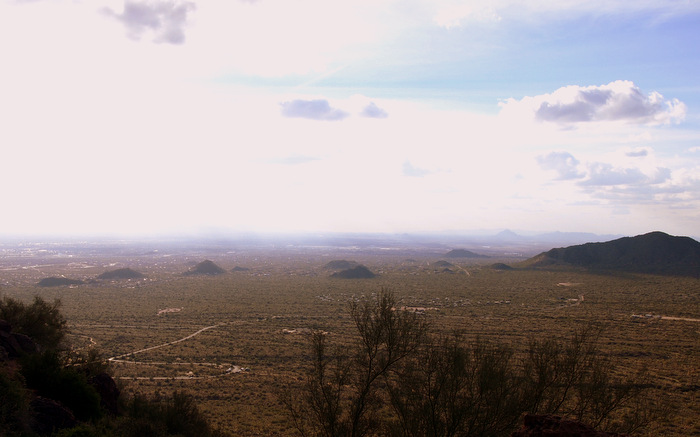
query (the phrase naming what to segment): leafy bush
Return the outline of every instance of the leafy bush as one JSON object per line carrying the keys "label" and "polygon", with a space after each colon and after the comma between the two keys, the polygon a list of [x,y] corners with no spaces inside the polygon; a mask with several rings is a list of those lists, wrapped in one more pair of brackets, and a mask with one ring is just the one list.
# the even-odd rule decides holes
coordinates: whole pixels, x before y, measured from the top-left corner
{"label": "leafy bush", "polygon": [[21,379],[3,365],[0,365],[0,431],[0,435],[12,435],[19,434],[24,431],[28,430],[29,416],[29,402],[26,390]]}
{"label": "leafy bush", "polygon": [[35,296],[34,301],[28,305],[18,300],[5,296],[0,301],[0,318],[10,323],[14,332],[22,333],[30,337],[39,345],[46,349],[57,349],[66,335],[66,321],[60,312],[60,301],[56,300],[52,303],[47,302],[39,296]]}
{"label": "leafy bush", "polygon": [[48,351],[43,353],[25,356],[21,361],[21,373],[25,379],[27,387],[34,390],[40,395],[57,401],[71,410],[78,420],[91,420],[101,417],[100,398],[94,387],[90,386],[85,375],[70,367],[64,367],[57,353],[52,351]]}

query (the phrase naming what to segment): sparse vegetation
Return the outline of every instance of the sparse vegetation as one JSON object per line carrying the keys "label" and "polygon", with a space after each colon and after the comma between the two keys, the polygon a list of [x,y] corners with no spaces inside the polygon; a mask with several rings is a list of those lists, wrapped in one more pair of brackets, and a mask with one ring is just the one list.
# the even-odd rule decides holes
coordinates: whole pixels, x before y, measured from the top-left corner
{"label": "sparse vegetation", "polygon": [[[700,413],[697,392],[700,364],[700,335],[697,331],[700,283],[696,278],[607,272],[602,274],[578,269],[498,270],[489,267],[496,262],[514,266],[523,258],[451,259],[456,275],[442,275],[432,264],[444,257],[444,251],[353,251],[350,257],[378,274],[373,280],[336,280],[324,266],[330,260],[348,257],[348,251],[324,248],[304,250],[220,249],[208,251],[198,248],[189,252],[136,250],[125,253],[78,253],[72,258],[44,258],[40,263],[26,258],[3,259],[2,294],[31,306],[36,294],[49,303],[60,297],[62,314],[70,331],[63,344],[72,345],[71,362],[82,366],[95,362],[98,369],[108,357],[126,356],[108,363],[126,402],[133,398],[164,399],[176,391],[191,397],[211,427],[239,436],[287,436],[297,433],[279,396],[285,388],[301,394],[315,365],[309,346],[314,332],[323,331],[327,378],[333,375],[337,357],[355,358],[357,328],[350,309],[352,303],[374,302],[381,287],[392,287],[398,308],[414,314],[430,328],[420,348],[394,366],[391,377],[374,385],[373,391],[387,401],[382,408],[370,408],[364,417],[402,427],[397,411],[401,404],[390,403],[389,383],[401,381],[402,376],[447,366],[448,360],[426,351],[453,346],[457,356],[492,355],[518,369],[523,368],[536,341],[546,354],[548,341],[563,351],[576,333],[595,325],[595,357],[603,363],[614,363],[609,375],[613,387],[635,380],[631,389],[647,391],[655,401],[645,408],[643,398],[630,393],[622,408],[602,421],[598,428],[617,429],[638,422],[635,434],[681,436],[697,434],[700,428],[695,419]],[[108,265],[131,265],[147,277],[140,281],[90,282]],[[229,272],[238,265],[249,269],[235,274],[182,276],[182,272],[206,257]],[[31,414],[20,376],[0,366],[16,395],[13,411]],[[65,275],[87,281],[80,287],[43,288],[35,286],[42,277]],[[82,425],[82,431],[103,435],[116,435],[110,414],[103,413],[100,419]],[[671,419],[657,419],[633,412],[655,411],[660,404],[675,412]],[[559,408],[559,414],[578,415],[574,395]],[[415,379],[416,386],[392,385],[395,390],[420,393],[420,379]],[[592,409],[580,416],[592,424]],[[168,344],[136,354],[132,352]]]}
{"label": "sparse vegetation", "polygon": [[303,436],[355,436],[378,435],[431,436],[508,436],[524,413],[558,414],[607,430],[635,432],[648,423],[637,420],[640,416],[653,417],[643,380],[635,378],[623,379],[614,376],[615,364],[599,355],[596,333],[590,329],[577,330],[568,341],[532,340],[524,356],[518,357],[512,346],[477,339],[469,342],[457,335],[435,337],[428,334],[426,324],[416,313],[398,309],[393,295],[385,290],[374,300],[351,304],[351,315],[355,325],[357,338],[352,349],[328,348],[325,333],[315,333],[312,339],[312,358],[314,364],[300,393],[286,393],[283,398],[298,433]]}

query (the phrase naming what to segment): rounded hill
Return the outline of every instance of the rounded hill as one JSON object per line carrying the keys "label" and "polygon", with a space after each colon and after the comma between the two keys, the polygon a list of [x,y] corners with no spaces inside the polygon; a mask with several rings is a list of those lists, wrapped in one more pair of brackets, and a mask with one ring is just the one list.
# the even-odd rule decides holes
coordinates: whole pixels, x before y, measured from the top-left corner
{"label": "rounded hill", "polygon": [[114,270],[105,272],[98,276],[97,279],[104,280],[112,280],[135,279],[139,279],[145,276],[141,273],[136,271],[130,268],[122,268]]}
{"label": "rounded hill", "polygon": [[344,270],[353,268],[358,266],[358,262],[343,260],[332,260],[325,264],[323,268],[330,270]]}
{"label": "rounded hill", "polygon": [[446,253],[444,256],[448,258],[488,258],[488,256],[479,254],[465,249],[453,249]]}
{"label": "rounded hill", "polygon": [[211,260],[206,260],[201,262],[183,274],[187,276],[202,275],[207,275],[212,276],[224,274],[225,270],[217,265]]}
{"label": "rounded hill", "polygon": [[47,277],[39,281],[38,286],[43,287],[69,286],[74,285],[80,285],[85,283],[81,280],[67,278],[63,277]]}
{"label": "rounded hill", "polygon": [[689,237],[672,236],[659,231],[633,237],[626,237],[602,243],[590,243],[562,248],[556,248],[538,255],[524,262],[522,266],[536,268],[556,266],[576,266],[596,270],[607,270],[666,275],[691,276],[700,277],[700,243]]}
{"label": "rounded hill", "polygon": [[334,273],[330,276],[343,279],[366,279],[373,278],[377,276],[366,267],[362,265],[357,265],[357,266]]}

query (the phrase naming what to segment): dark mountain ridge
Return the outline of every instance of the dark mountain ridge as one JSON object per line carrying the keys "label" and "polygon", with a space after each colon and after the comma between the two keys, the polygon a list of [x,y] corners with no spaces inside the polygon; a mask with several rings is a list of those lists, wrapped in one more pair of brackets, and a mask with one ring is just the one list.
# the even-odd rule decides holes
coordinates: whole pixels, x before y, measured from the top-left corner
{"label": "dark mountain ridge", "polygon": [[522,264],[528,267],[543,267],[559,265],[568,265],[600,270],[608,270],[667,275],[692,276],[700,277],[700,243],[690,237],[672,236],[662,232],[656,231],[633,237],[625,237],[602,243],[590,243],[562,248],[552,249],[528,260]]}

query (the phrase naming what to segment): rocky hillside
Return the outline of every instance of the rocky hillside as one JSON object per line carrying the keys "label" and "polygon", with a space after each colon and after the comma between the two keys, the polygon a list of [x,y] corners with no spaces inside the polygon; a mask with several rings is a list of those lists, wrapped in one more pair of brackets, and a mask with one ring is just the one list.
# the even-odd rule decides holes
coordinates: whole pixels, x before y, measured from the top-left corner
{"label": "rocky hillside", "polygon": [[695,276],[700,278],[700,243],[689,237],[672,236],[659,231],[633,237],[626,237],[602,243],[590,243],[562,248],[557,248],[540,254],[524,262],[521,266],[536,268],[558,266],[576,266],[594,270],[607,270],[667,275]]}

